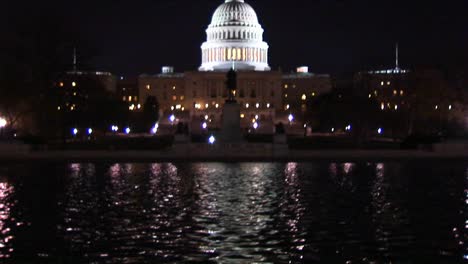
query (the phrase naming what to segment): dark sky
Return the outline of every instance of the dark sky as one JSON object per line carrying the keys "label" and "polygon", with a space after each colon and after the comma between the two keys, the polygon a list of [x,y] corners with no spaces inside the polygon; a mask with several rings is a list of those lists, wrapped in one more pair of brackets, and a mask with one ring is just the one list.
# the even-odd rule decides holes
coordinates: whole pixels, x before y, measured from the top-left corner
{"label": "dark sky", "polygon": [[[376,68],[394,67],[394,44],[400,42],[402,67],[411,67],[419,64],[466,65],[468,58],[468,0],[427,1],[393,0],[290,0],[286,1],[270,0],[245,0],[254,7],[265,31],[264,40],[270,44],[270,64],[274,70],[281,67],[286,72],[300,65],[308,65],[311,71],[321,73],[337,73]],[[166,0],[128,0],[22,1],[18,1],[7,10],[11,16],[22,16],[26,9],[39,15],[53,13],[61,14],[77,28],[77,34],[96,50],[90,63],[97,69],[111,71],[118,74],[157,73],[162,65],[174,65],[177,71],[194,70],[200,65],[200,46],[206,38],[205,32],[214,11],[225,0]]]}

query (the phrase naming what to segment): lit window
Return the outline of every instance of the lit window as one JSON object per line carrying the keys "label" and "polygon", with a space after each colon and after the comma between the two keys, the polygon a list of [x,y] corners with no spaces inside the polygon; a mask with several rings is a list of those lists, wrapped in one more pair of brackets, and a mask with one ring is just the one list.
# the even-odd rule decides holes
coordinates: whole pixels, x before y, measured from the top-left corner
{"label": "lit window", "polygon": [[288,94],[284,94],[284,97],[287,98],[288,98]]}
{"label": "lit window", "polygon": [[449,105],[449,108],[447,109],[452,110],[452,105]]}
{"label": "lit window", "polygon": [[177,96],[174,95],[172,98],[173,101],[176,101],[177,100]]}
{"label": "lit window", "polygon": [[390,85],[391,84],[390,81],[387,81],[387,85]]}
{"label": "lit window", "polygon": [[73,96],[76,96],[78,94],[75,92],[74,91]]}
{"label": "lit window", "polygon": [[384,110],[385,109],[385,105],[382,101],[381,106],[381,110]]}
{"label": "lit window", "polygon": [[218,108],[219,108],[219,104],[216,104],[215,107]]}
{"label": "lit window", "polygon": [[402,90],[400,90],[400,96],[403,96],[404,95],[404,91]]}
{"label": "lit window", "polygon": [[260,106],[260,104],[258,102],[256,105],[256,108],[259,108]]}
{"label": "lit window", "polygon": [[209,104],[205,104],[205,108],[209,108]]}
{"label": "lit window", "polygon": [[72,86],[75,87],[76,87],[77,83],[76,85],[76,82],[72,82]]}
{"label": "lit window", "polygon": [[377,90],[374,90],[374,95],[378,96],[376,95],[378,94]]}
{"label": "lit window", "polygon": [[184,100],[185,97],[184,96],[180,96],[180,99],[181,101]]}
{"label": "lit window", "polygon": [[138,96],[135,96],[134,99],[135,102],[138,101]]}
{"label": "lit window", "polygon": [[63,81],[62,83],[61,81],[59,84],[60,87],[63,87],[64,85]]}
{"label": "lit window", "polygon": [[397,95],[398,93],[397,89],[396,91],[395,89],[393,92],[394,95]]}
{"label": "lit window", "polygon": [[267,103],[267,108],[270,108],[270,103]]}
{"label": "lit window", "polygon": [[382,87],[384,85],[384,81],[382,81],[381,84]]}
{"label": "lit window", "polygon": [[149,90],[150,90],[151,86],[148,84],[147,86],[146,84],[146,89]]}
{"label": "lit window", "polygon": [[243,118],[241,119],[245,118],[245,115],[244,114],[240,114],[240,118]]}
{"label": "lit window", "polygon": [[317,96],[316,95],[315,91],[314,93],[313,91],[311,95],[313,96],[311,97],[313,97]]}
{"label": "lit window", "polygon": [[180,105],[176,105],[176,109],[179,110],[183,107],[179,104]]}
{"label": "lit window", "polygon": [[398,105],[395,105],[394,108],[396,110],[398,110]]}
{"label": "lit window", "polygon": [[284,87],[286,90],[288,88],[288,84],[285,84]]}
{"label": "lit window", "polygon": [[306,94],[303,94],[301,98],[303,101],[307,100],[307,98]]}
{"label": "lit window", "polygon": [[296,85],[294,84],[293,83],[292,88],[296,88]]}
{"label": "lit window", "polygon": [[173,86],[172,89],[175,90],[176,90],[176,86]]}
{"label": "lit window", "polygon": [[245,106],[247,108],[249,108],[250,104],[249,106],[249,103],[246,103]]}
{"label": "lit window", "polygon": [[435,110],[438,110],[439,106],[437,104],[435,107]]}
{"label": "lit window", "polygon": [[128,96],[128,100],[129,102],[132,101],[132,96]]}
{"label": "lit window", "polygon": [[369,93],[368,97],[371,98],[372,96],[373,95]]}
{"label": "lit window", "polygon": [[288,104],[286,105],[285,106],[285,110],[289,110],[290,109],[290,105]]}
{"label": "lit window", "polygon": [[59,105],[57,108],[60,112],[61,108]]}

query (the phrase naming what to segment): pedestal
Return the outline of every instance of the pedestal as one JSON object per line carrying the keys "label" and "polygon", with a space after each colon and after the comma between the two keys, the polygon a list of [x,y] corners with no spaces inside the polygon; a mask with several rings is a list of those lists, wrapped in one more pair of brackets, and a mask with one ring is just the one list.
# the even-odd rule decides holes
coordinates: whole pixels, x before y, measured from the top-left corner
{"label": "pedestal", "polygon": [[240,126],[240,106],[237,102],[233,101],[229,101],[225,103],[223,109],[222,124],[220,141],[223,143],[239,143],[243,141],[243,137]]}

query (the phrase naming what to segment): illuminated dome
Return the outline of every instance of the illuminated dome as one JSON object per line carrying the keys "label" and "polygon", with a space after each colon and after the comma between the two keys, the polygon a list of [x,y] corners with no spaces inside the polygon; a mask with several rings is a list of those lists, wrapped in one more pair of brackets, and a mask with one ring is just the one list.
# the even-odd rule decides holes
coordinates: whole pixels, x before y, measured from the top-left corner
{"label": "illuminated dome", "polygon": [[206,30],[207,36],[207,40],[202,46],[202,64],[199,71],[226,71],[234,67],[238,70],[269,71],[268,60],[268,44],[263,41],[263,29],[259,23],[256,13],[253,8],[242,0],[226,0],[225,3],[218,7],[213,15],[211,23]]}

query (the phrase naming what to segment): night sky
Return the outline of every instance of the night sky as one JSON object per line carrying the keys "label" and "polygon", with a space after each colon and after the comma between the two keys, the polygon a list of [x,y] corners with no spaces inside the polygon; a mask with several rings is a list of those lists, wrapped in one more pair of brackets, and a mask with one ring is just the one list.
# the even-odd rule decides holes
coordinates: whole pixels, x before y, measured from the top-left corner
{"label": "night sky", "polygon": [[[286,1],[270,0],[246,0],[256,11],[261,24],[265,30],[264,39],[270,46],[270,65],[274,69],[281,67],[283,71],[289,71],[300,65],[308,65],[312,72],[323,73],[340,73],[366,69],[384,69],[394,67],[394,45],[399,41],[401,53],[400,63],[403,68],[424,64],[434,64],[452,66],[465,65],[468,60],[468,0],[429,1],[389,0],[385,1],[375,0],[290,0]],[[128,75],[159,72],[162,65],[176,66],[176,71],[195,70],[200,64],[200,46],[206,38],[205,32],[214,11],[225,0],[199,0],[195,1],[181,0],[115,0],[47,1],[19,1],[15,4],[8,2],[2,13],[4,19],[21,18],[27,21],[29,12],[39,16],[46,16],[51,13],[59,14],[76,28],[76,34],[94,49],[89,65],[96,69],[110,71],[117,74]]]}

